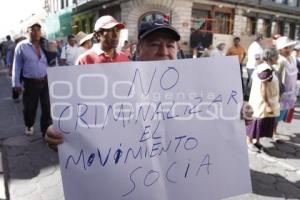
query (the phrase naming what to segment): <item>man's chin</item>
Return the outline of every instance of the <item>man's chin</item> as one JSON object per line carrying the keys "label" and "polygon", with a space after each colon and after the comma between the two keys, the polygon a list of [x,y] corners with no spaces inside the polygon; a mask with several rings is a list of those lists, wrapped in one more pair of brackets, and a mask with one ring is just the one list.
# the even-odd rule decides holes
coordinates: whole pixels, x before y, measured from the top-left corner
{"label": "man's chin", "polygon": [[157,58],[152,59],[154,60],[172,60],[172,58],[168,57],[159,57]]}
{"label": "man's chin", "polygon": [[142,61],[153,61],[168,60],[172,60],[172,58],[168,57],[151,57],[153,58],[147,57],[139,57],[139,59],[137,60]]}

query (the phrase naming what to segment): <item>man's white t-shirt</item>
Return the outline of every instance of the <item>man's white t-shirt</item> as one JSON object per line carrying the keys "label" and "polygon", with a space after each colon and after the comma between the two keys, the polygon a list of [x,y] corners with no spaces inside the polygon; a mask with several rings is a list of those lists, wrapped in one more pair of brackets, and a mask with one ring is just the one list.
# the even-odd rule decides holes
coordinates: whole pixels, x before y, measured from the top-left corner
{"label": "man's white t-shirt", "polygon": [[254,69],[256,67],[257,63],[256,58],[260,58],[261,60],[262,56],[263,50],[259,43],[255,41],[249,46],[247,53],[248,55],[248,60],[246,66],[246,68],[250,69]]}
{"label": "man's white t-shirt", "polygon": [[76,60],[80,54],[80,51],[77,45],[74,45],[73,47],[68,44],[64,46],[63,46],[61,54],[61,59],[65,59],[66,61],[66,65],[75,65]]}

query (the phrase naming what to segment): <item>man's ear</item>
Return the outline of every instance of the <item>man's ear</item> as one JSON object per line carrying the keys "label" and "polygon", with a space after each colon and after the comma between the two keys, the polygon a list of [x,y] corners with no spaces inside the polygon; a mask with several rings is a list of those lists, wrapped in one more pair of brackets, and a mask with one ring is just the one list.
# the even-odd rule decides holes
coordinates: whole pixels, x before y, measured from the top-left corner
{"label": "man's ear", "polygon": [[141,45],[142,47],[142,43],[140,40],[137,44],[136,49],[136,56],[139,56],[140,55]]}
{"label": "man's ear", "polygon": [[93,36],[97,41],[98,42],[102,41],[101,40],[100,33],[98,32],[94,32]]}

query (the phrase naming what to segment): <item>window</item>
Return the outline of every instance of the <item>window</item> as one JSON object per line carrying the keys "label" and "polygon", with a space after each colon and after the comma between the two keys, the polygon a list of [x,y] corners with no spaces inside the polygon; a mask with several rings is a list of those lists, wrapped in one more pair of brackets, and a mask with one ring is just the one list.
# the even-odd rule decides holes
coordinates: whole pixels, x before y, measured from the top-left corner
{"label": "window", "polygon": [[247,26],[246,31],[251,35],[255,35],[256,33],[256,18],[254,17],[248,17],[247,20]]}
{"label": "window", "polygon": [[294,7],[297,6],[297,0],[288,0],[288,4],[290,7]]}
{"label": "window", "polygon": [[289,38],[294,39],[295,39],[296,25],[293,23],[290,24]]}
{"label": "window", "polygon": [[61,0],[61,9],[64,9],[64,0]]}
{"label": "window", "polygon": [[75,21],[72,27],[72,33],[73,33],[77,34],[79,31],[79,21]]}
{"label": "window", "polygon": [[271,37],[272,25],[271,20],[269,19],[265,19],[264,22],[264,33],[266,37]]}
{"label": "window", "polygon": [[82,25],[82,31],[85,32],[86,32],[86,28],[87,24],[86,23],[86,19],[84,19],[81,21]]}
{"label": "window", "polygon": [[284,33],[285,27],[284,22],[280,21],[279,23],[278,21],[278,28],[279,34],[284,35]]}
{"label": "window", "polygon": [[213,21],[213,24],[214,32],[218,32],[224,34],[231,34],[232,32],[232,24],[231,15],[227,13],[223,13],[217,12],[215,14],[215,21]]}
{"label": "window", "polygon": [[91,17],[89,19],[89,31],[87,32],[92,33],[93,31],[94,19],[95,18]]}
{"label": "window", "polygon": [[209,11],[196,9],[193,9],[192,12],[192,29],[196,30],[200,29],[204,31],[211,31],[211,19]]}

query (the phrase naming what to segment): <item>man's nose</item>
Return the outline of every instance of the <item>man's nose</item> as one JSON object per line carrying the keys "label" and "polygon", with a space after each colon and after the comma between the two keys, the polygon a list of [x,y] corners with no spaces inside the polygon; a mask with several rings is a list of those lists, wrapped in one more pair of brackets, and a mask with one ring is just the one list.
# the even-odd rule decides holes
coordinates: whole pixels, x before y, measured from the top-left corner
{"label": "man's nose", "polygon": [[160,45],[159,50],[159,54],[162,55],[168,55],[168,48],[166,43],[164,42],[163,41]]}

